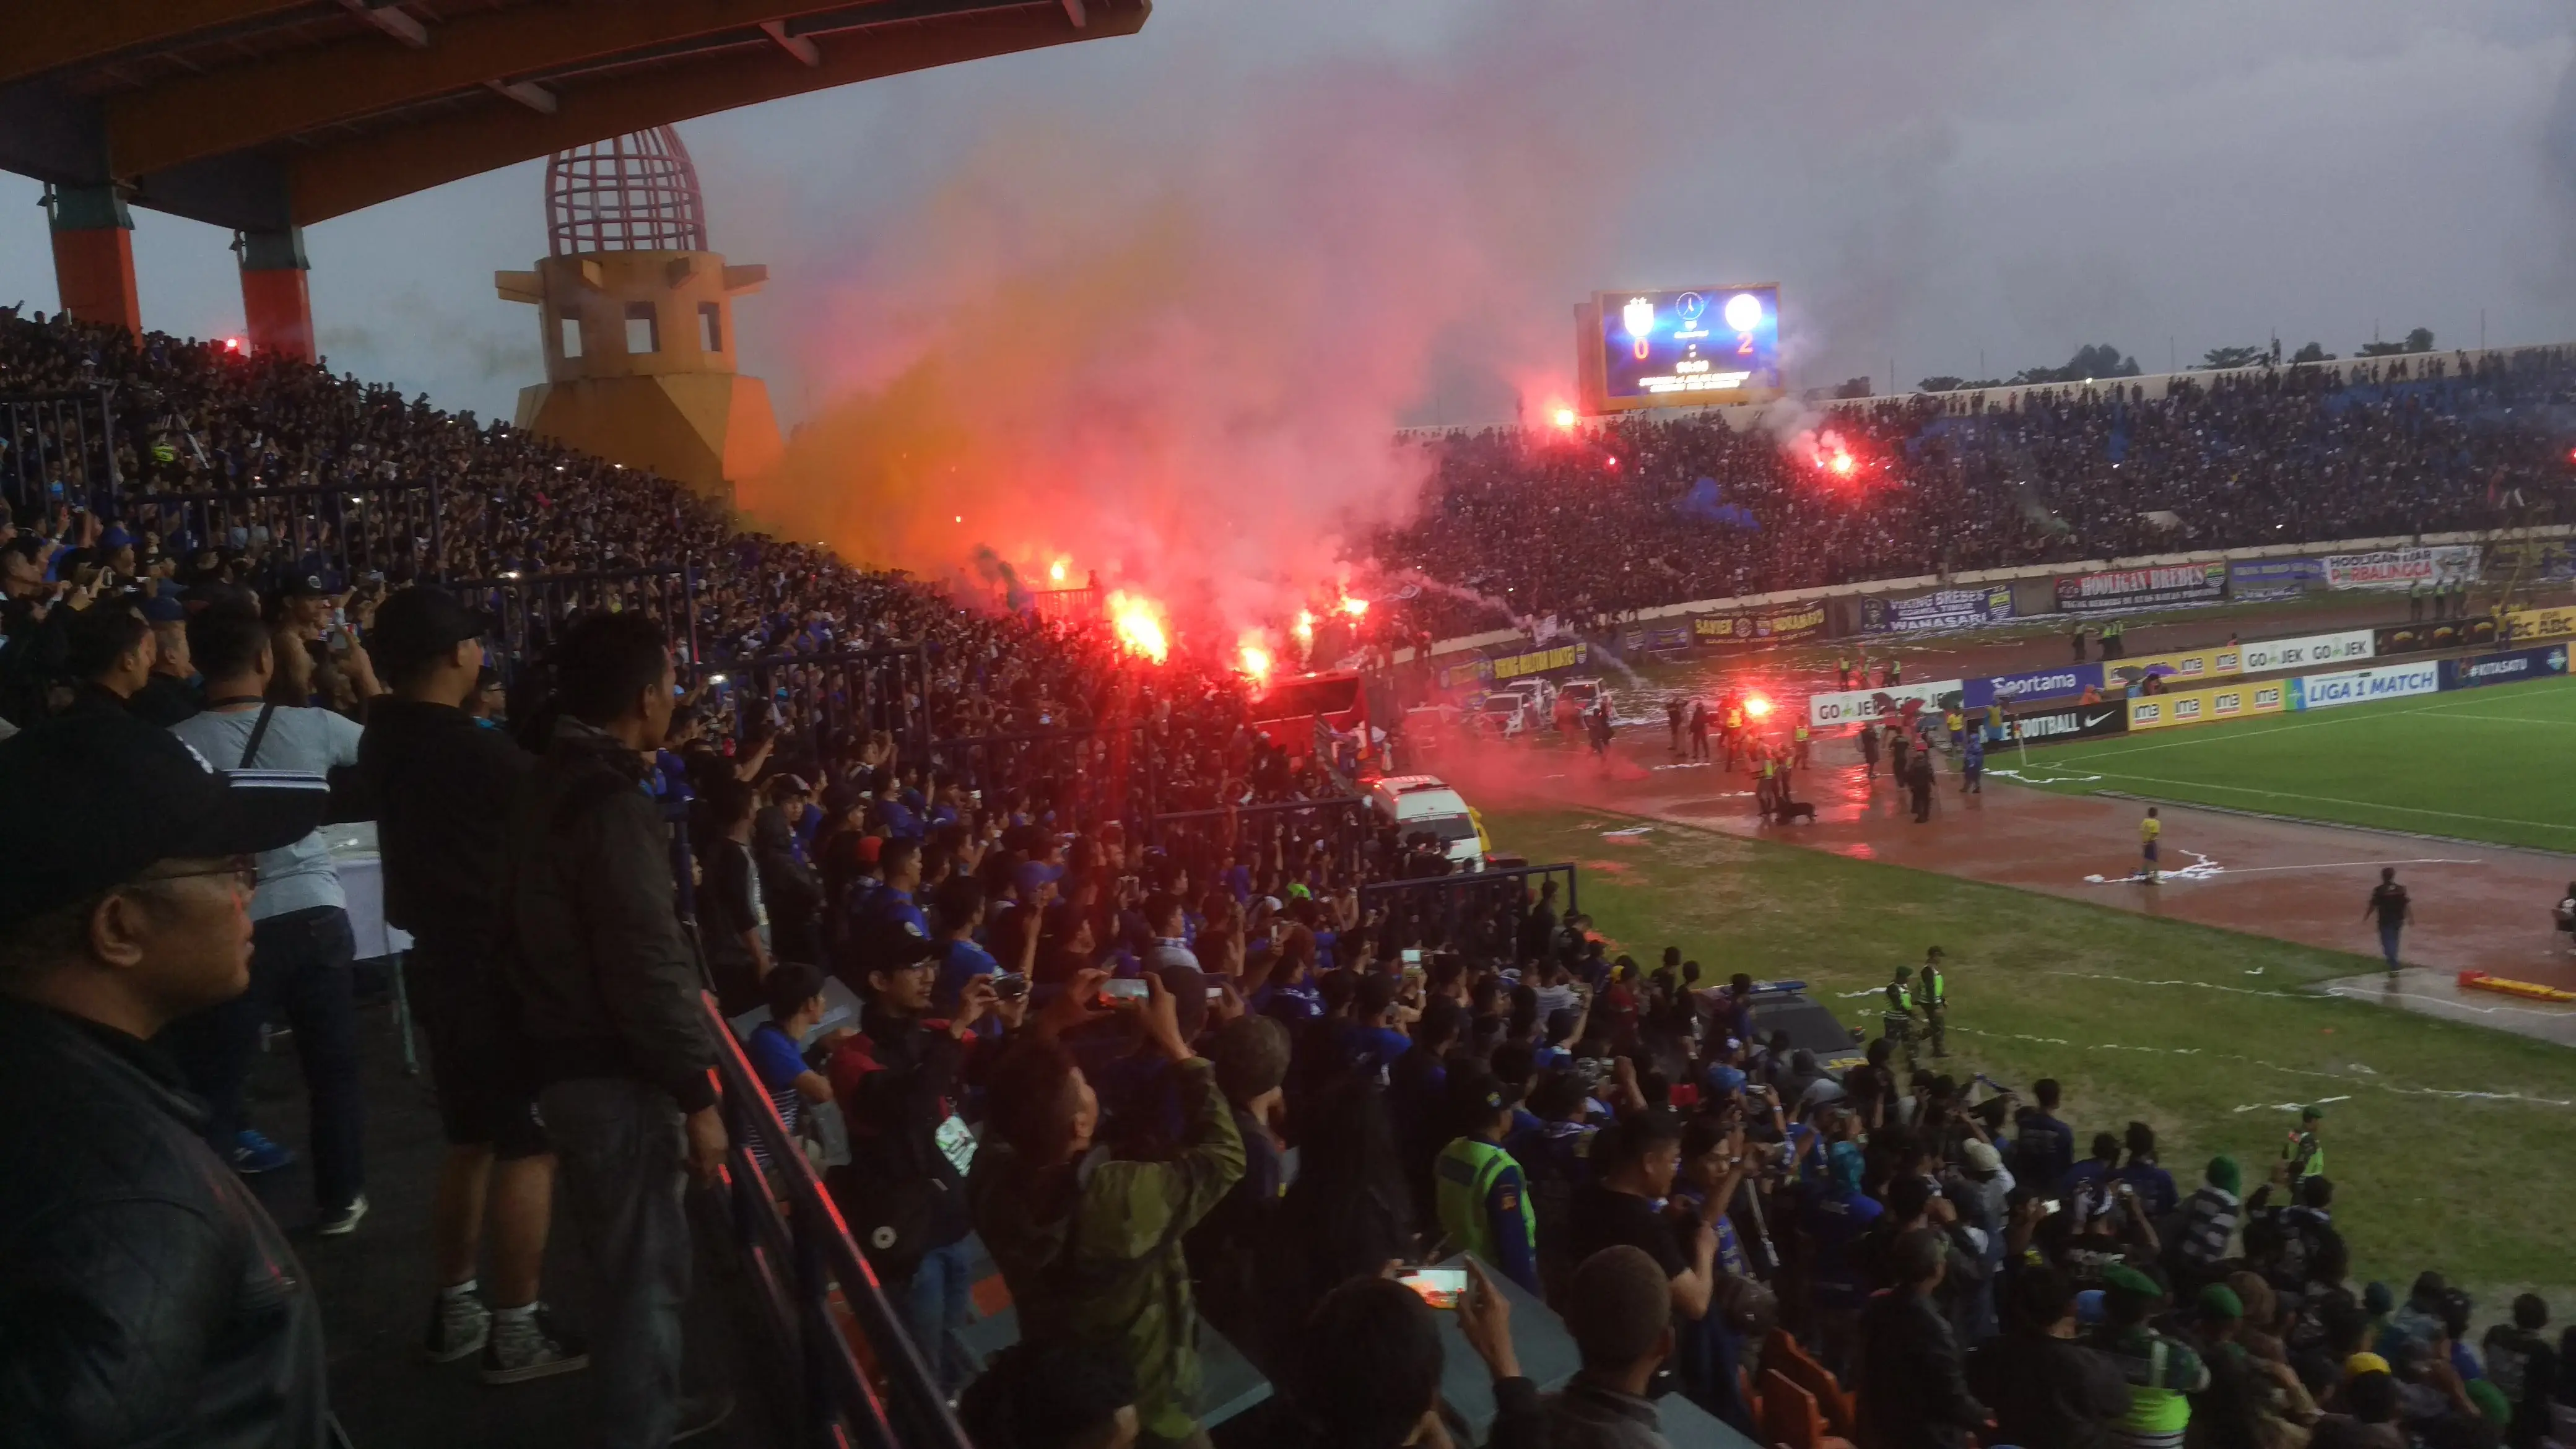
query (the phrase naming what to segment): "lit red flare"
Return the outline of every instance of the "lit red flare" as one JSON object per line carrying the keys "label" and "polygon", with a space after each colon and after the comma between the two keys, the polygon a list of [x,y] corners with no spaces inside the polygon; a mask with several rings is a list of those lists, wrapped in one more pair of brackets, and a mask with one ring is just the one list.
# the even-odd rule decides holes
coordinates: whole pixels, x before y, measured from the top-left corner
{"label": "lit red flare", "polygon": [[1747,714],[1757,720],[1766,717],[1773,709],[1772,703],[1765,695],[1753,694],[1747,697],[1744,703],[1744,708]]}
{"label": "lit red flare", "polygon": [[1241,646],[1239,656],[1239,669],[1256,689],[1266,686],[1275,662],[1269,651],[1257,642],[1246,641]]}
{"label": "lit red flare", "polygon": [[1113,591],[1107,600],[1110,615],[1120,646],[1127,654],[1161,664],[1169,657],[1169,640],[1160,609],[1149,599],[1123,591]]}

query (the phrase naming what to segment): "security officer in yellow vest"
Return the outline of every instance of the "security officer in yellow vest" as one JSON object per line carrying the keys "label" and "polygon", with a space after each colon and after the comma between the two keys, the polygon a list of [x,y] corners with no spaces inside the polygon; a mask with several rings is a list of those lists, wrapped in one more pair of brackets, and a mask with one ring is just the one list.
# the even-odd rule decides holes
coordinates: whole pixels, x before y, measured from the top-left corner
{"label": "security officer in yellow vest", "polygon": [[1916,998],[1923,1015],[1924,1030],[1934,1059],[1947,1058],[1945,1041],[1946,1021],[1946,981],[1940,965],[1946,953],[1935,945],[1927,950]]}
{"label": "security officer in yellow vest", "polygon": [[1916,1069],[1914,1001],[1909,985],[1912,974],[1912,967],[1898,966],[1893,978],[1884,989],[1887,1003],[1882,1016],[1883,1036],[1891,1045],[1891,1053],[1902,1051],[1908,1074]]}
{"label": "security officer in yellow vest", "polygon": [[1724,758],[1723,770],[1729,773],[1733,772],[1744,744],[1744,712],[1740,700],[1730,695],[1726,701],[1723,721],[1722,742]]}
{"label": "security officer in yellow vest", "polygon": [[1793,754],[1792,767],[1796,769],[1806,769],[1810,767],[1811,736],[1809,726],[1801,720],[1793,726]]}
{"label": "security officer in yellow vest", "polygon": [[1468,1134],[1449,1142],[1435,1161],[1435,1205],[1439,1225],[1449,1249],[1471,1253],[1535,1294],[1541,1291],[1535,1251],[1536,1221],[1521,1167],[1499,1143],[1512,1128],[1521,1090],[1480,1068],[1453,1069],[1449,1082],[1453,1107],[1469,1126]]}

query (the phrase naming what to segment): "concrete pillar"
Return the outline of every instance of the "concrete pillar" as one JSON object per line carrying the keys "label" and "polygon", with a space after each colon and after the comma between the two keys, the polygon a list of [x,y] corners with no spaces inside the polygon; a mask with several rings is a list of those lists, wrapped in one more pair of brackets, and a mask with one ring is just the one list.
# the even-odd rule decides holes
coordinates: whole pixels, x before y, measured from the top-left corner
{"label": "concrete pillar", "polygon": [[124,201],[112,185],[92,187],[49,187],[45,196],[61,309],[78,321],[119,325],[138,337],[142,331],[131,241],[132,219]]}
{"label": "concrete pillar", "polygon": [[289,226],[280,230],[237,232],[235,247],[240,256],[241,280],[249,347],[253,353],[282,355],[309,363],[317,359],[307,283],[308,262],[304,253],[300,227]]}

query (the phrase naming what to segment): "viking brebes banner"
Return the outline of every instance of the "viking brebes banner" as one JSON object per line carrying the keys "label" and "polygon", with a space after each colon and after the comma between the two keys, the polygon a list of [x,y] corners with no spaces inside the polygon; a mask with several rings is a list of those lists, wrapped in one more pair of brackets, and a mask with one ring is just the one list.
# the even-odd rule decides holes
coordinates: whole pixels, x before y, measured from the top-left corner
{"label": "viking brebes banner", "polygon": [[2229,567],[2224,563],[2163,566],[2057,577],[2054,582],[2060,608],[2072,613],[2164,606],[2216,603],[2225,595]]}

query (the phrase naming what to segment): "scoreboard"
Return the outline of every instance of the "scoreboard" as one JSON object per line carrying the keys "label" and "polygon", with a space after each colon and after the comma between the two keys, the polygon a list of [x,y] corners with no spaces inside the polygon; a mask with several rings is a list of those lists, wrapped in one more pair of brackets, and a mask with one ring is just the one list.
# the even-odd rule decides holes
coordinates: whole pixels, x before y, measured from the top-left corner
{"label": "scoreboard", "polygon": [[1577,306],[1578,373],[1586,413],[1768,401],[1785,394],[1779,361],[1779,289],[1775,283],[1744,286],[1594,293],[1591,302]]}

